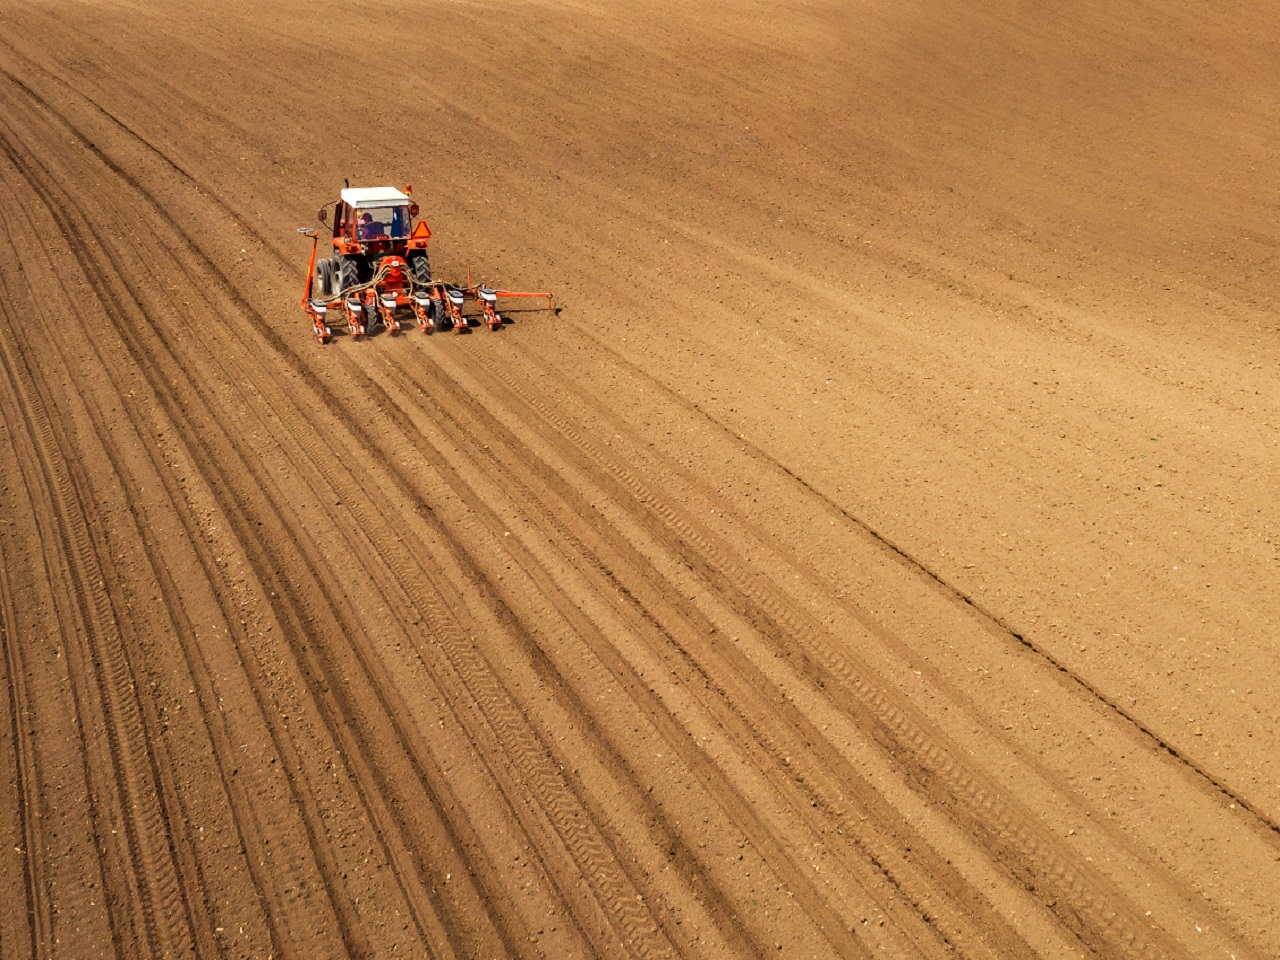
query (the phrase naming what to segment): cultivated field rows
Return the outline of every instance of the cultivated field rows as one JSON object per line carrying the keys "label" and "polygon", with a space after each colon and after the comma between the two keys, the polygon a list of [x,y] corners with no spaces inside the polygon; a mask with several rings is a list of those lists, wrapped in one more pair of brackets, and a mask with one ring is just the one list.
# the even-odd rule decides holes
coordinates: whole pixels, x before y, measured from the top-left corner
{"label": "cultivated field rows", "polygon": [[[922,6],[711,4],[354,5],[340,30],[321,6],[51,0],[0,13],[0,490],[0,731],[0,956],[268,957],[518,956],[1273,957],[1280,877],[1275,695],[1276,431],[1273,186],[1236,230],[1252,166],[1271,155],[1267,91],[1222,114],[1220,103],[1255,80],[1263,53],[1237,47],[1246,10],[1196,24],[1175,4],[1084,4],[1069,24],[1041,5],[949,4],[946,30]],[[297,304],[307,246],[295,233],[346,176],[363,185],[417,178],[438,272],[557,291],[559,312],[517,307],[502,331],[314,340]],[[429,50],[368,88],[329,75],[348,25],[373,49]],[[1140,108],[1144,167],[1121,135],[1043,155],[1064,130],[1109,129]],[[1185,50],[1194,39],[1203,58],[1162,73],[1153,49]]]}

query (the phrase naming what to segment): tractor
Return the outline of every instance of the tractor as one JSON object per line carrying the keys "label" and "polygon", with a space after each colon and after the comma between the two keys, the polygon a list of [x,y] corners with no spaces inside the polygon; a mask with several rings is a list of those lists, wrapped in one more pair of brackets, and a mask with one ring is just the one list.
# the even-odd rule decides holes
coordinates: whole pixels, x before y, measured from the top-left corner
{"label": "tractor", "polygon": [[314,240],[303,305],[322,344],[332,336],[328,320],[331,309],[342,316],[351,335],[359,339],[380,326],[390,334],[402,330],[398,314],[408,309],[425,332],[451,327],[459,333],[470,329],[462,307],[469,300],[480,304],[482,318],[491,329],[498,329],[504,320],[497,312],[498,298],[539,297],[551,302],[551,294],[502,291],[468,281],[465,287],[433,280],[428,251],[431,231],[425,220],[418,219],[419,207],[410,197],[411,187],[401,191],[390,187],[342,188],[339,199],[320,208],[318,219],[332,231],[332,256],[317,259],[319,232],[312,227],[298,230]]}

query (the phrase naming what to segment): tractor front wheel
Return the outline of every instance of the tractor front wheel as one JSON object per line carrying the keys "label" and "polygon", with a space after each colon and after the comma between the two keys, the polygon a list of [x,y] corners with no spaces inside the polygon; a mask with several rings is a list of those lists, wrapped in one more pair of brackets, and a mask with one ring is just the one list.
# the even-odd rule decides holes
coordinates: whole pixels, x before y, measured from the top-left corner
{"label": "tractor front wheel", "polygon": [[317,261],[316,266],[316,272],[313,281],[312,296],[319,299],[327,299],[335,293],[334,272],[334,265],[330,259],[325,258]]}

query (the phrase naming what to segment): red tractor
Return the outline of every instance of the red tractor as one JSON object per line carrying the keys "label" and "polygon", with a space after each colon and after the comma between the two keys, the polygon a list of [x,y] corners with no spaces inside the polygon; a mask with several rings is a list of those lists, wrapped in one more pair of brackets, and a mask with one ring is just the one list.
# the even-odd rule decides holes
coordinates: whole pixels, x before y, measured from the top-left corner
{"label": "red tractor", "polygon": [[332,307],[342,314],[352,336],[360,338],[380,325],[391,334],[402,329],[396,313],[409,309],[425,333],[448,326],[461,333],[470,327],[462,309],[468,299],[480,304],[482,317],[492,330],[503,323],[496,308],[498,298],[539,297],[551,302],[551,294],[498,291],[481,284],[462,287],[433,280],[427,251],[431,232],[425,220],[417,220],[419,208],[406,192],[387,187],[357,188],[345,187],[339,199],[320,209],[318,219],[327,226],[332,209],[332,257],[316,259],[319,234],[313,227],[298,230],[314,239],[303,305],[322,344],[332,337],[327,318]]}

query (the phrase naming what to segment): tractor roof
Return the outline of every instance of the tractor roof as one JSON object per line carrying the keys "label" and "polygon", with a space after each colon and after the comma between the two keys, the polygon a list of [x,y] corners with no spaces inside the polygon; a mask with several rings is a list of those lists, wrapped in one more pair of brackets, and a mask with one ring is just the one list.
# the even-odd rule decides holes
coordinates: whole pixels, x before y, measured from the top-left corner
{"label": "tractor roof", "polygon": [[377,187],[373,188],[348,188],[341,191],[341,200],[352,207],[391,206],[410,203],[410,197],[395,188],[387,187]]}

